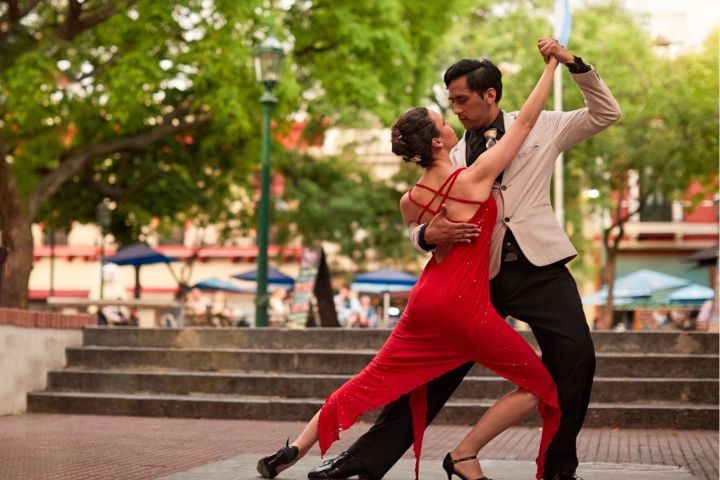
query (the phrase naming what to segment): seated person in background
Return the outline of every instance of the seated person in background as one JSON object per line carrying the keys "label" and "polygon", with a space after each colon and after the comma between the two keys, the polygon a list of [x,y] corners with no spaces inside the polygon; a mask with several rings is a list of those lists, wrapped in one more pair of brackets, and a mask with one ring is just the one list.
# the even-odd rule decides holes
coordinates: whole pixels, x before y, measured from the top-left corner
{"label": "seated person in background", "polygon": [[219,290],[214,293],[211,309],[211,323],[216,326],[230,325],[232,314],[225,292]]}
{"label": "seated person in background", "polygon": [[375,308],[372,304],[372,298],[368,295],[362,295],[360,298],[360,306],[361,308],[359,318],[358,326],[362,328],[377,328],[380,322],[380,318]]}
{"label": "seated person in background", "polygon": [[284,327],[287,321],[289,310],[287,303],[287,290],[283,288],[278,288],[273,291],[268,304],[269,323],[271,327]]}
{"label": "seated person in background", "polygon": [[359,321],[361,308],[358,301],[351,293],[349,286],[344,283],[339,289],[339,293],[335,295],[334,300],[338,321],[342,327],[351,328],[356,327]]}
{"label": "seated person in background", "polygon": [[190,292],[190,293],[186,301],[185,310],[185,314],[190,320],[192,324],[208,324],[208,311],[209,305],[207,301],[203,296],[200,290],[194,287]]}
{"label": "seated person in background", "polygon": [[109,305],[101,308],[98,313],[99,317],[99,324],[104,325],[130,325],[131,321],[131,315],[127,308],[123,306],[113,305]]}

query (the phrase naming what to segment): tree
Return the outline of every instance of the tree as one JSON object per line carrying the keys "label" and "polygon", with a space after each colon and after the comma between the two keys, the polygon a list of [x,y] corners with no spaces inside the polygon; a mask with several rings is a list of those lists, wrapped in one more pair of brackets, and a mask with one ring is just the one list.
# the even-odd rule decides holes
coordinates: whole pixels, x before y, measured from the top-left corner
{"label": "tree", "polygon": [[120,238],[137,238],[151,216],[172,222],[184,217],[222,218],[237,186],[248,186],[247,177],[258,157],[258,88],[252,71],[251,50],[272,27],[296,49],[278,92],[281,102],[276,112],[280,131],[289,112],[305,111],[316,124],[355,119],[391,118],[401,105],[413,104],[428,83],[427,60],[434,52],[430,41],[450,27],[447,11],[452,11],[453,3],[440,5],[430,1],[306,2],[282,2],[254,0],[178,0],[171,2],[98,0],[55,2],[9,0],[0,4],[0,223],[2,244],[11,250],[4,281],[4,303],[9,306],[26,306],[28,280],[32,266],[32,223],[60,213],[56,222],[91,221],[98,202],[116,204],[111,231]]}
{"label": "tree", "polygon": [[[222,26],[223,21],[252,23],[254,2],[226,2],[221,19],[216,12],[203,10],[197,2],[177,2],[170,9],[165,2],[82,2],[71,0],[67,2],[5,2],[0,21],[4,26],[0,41],[3,68],[0,77],[0,216],[2,243],[11,250],[5,277],[5,304],[24,307],[27,296],[27,283],[32,264],[31,223],[49,211],[62,212],[65,221],[93,218],[95,205],[103,198],[148,198],[148,191],[162,190],[161,171],[190,176],[199,165],[184,151],[189,137],[211,126],[213,118],[222,118],[232,138],[245,139],[252,132],[251,115],[242,107],[257,89],[249,69],[237,67],[249,57],[252,42],[231,41],[240,33]],[[78,186],[65,192],[66,205],[46,205],[69,182]],[[220,139],[218,130],[208,132],[196,149],[208,149]],[[222,168],[222,148],[213,148],[215,155],[204,164]],[[134,209],[122,219],[116,214],[115,226],[128,226],[128,218],[145,213]]]}
{"label": "tree", "polygon": [[[623,238],[625,222],[648,204],[649,199],[659,196],[668,199],[681,199],[694,179],[710,187],[717,178],[718,138],[717,72],[718,68],[717,32],[709,39],[701,52],[684,55],[675,59],[655,56],[651,42],[635,24],[632,16],[612,1],[577,13],[573,38],[577,39],[578,50],[588,57],[603,59],[599,68],[622,107],[623,115],[620,122],[606,132],[574,148],[568,153],[569,177],[575,179],[572,184],[598,190],[600,194],[593,206],[613,213],[611,225],[602,229],[604,256],[603,281],[609,294],[597,327],[606,328],[613,324],[613,291],[617,254]],[[633,209],[623,208],[630,174],[637,175],[639,188],[638,205]],[[569,91],[566,97],[572,105],[579,100]],[[599,42],[600,37],[608,42]]]}

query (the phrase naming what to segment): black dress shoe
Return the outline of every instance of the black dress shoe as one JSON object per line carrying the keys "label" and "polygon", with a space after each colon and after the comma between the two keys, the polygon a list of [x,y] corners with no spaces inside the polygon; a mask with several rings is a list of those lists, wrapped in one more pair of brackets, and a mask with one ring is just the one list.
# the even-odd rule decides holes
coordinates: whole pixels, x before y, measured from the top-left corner
{"label": "black dress shoe", "polygon": [[343,452],[337,457],[326,461],[321,465],[311,470],[308,474],[308,479],[329,479],[344,480],[357,475],[362,480],[379,480],[366,472],[365,468],[360,463],[360,462],[347,452]]}
{"label": "black dress shoe", "polygon": [[545,480],[583,480],[582,478],[571,472],[563,472],[552,475],[551,477],[547,477],[547,479]]}

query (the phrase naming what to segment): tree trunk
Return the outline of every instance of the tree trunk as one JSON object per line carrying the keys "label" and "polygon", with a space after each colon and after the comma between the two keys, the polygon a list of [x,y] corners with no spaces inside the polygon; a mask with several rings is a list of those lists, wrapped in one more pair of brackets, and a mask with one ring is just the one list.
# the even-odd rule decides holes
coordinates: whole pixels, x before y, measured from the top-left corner
{"label": "tree trunk", "polygon": [[5,265],[2,282],[3,291],[0,300],[0,306],[16,308],[27,308],[28,300],[28,283],[33,264],[32,215],[28,210],[18,188],[15,178],[5,157],[6,151],[4,146],[0,140],[0,244],[7,249],[8,257]]}
{"label": "tree trunk", "polygon": [[8,256],[4,271],[4,277],[2,281],[3,289],[0,306],[15,308],[28,308],[28,287],[30,274],[33,267],[33,243],[31,229],[32,223],[30,217],[25,214],[20,214],[13,217],[7,216],[3,218],[2,243],[8,250]]}

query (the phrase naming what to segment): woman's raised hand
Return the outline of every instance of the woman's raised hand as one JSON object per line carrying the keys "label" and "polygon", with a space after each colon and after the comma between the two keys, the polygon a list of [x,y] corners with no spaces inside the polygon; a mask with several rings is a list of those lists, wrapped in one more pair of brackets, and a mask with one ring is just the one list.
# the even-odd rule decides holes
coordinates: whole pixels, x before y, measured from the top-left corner
{"label": "woman's raised hand", "polygon": [[557,59],[559,63],[565,64],[574,62],[574,56],[557,40],[553,38],[544,38],[538,40],[538,48],[546,64],[552,56]]}

